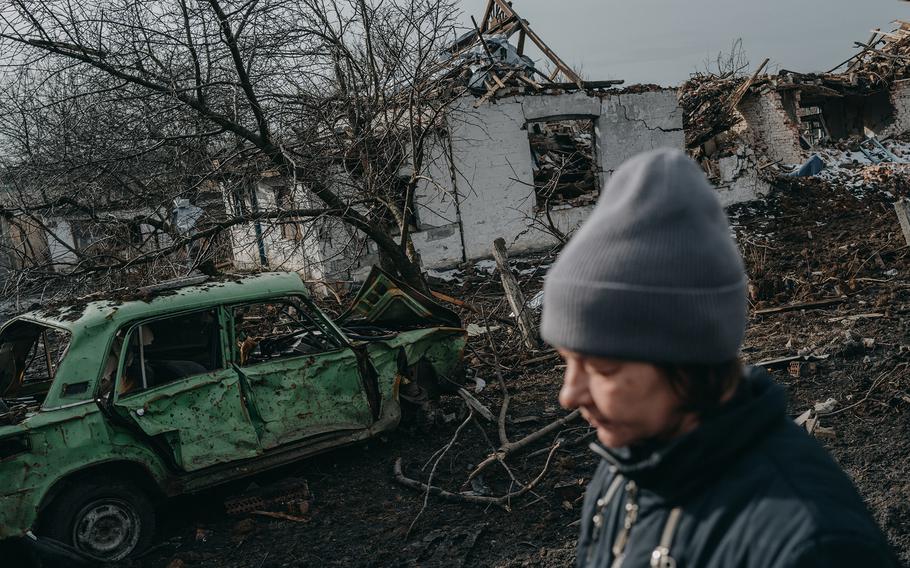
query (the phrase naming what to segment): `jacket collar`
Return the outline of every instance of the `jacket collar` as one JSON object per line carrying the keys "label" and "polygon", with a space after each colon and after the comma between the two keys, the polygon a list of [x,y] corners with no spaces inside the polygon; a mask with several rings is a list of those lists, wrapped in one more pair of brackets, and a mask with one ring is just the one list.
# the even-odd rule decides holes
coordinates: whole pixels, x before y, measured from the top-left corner
{"label": "jacket collar", "polygon": [[596,443],[591,444],[591,449],[613,465],[620,474],[635,481],[642,487],[652,491],[671,503],[681,501],[720,475],[735,459],[772,429],[786,419],[786,398],[783,389],[772,381],[769,375],[763,369],[751,367],[746,369],[744,379],[734,397],[717,412],[705,420],[694,430],[668,443],[645,445],[641,447],[611,449]]}

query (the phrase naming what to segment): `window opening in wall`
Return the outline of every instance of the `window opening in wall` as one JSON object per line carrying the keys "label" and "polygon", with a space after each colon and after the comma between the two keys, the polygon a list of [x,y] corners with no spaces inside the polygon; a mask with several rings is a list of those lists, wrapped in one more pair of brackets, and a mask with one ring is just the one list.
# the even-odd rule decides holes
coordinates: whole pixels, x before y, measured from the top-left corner
{"label": "window opening in wall", "polygon": [[140,223],[132,220],[124,219],[112,222],[102,223],[91,220],[71,220],[70,224],[75,250],[82,254],[111,256],[126,259],[131,258],[136,249],[140,249],[144,241],[141,229]]}
{"label": "window opening in wall", "polygon": [[814,106],[797,109],[797,114],[800,120],[800,133],[810,147],[817,145],[826,141],[830,138],[821,108]]}
{"label": "window opening in wall", "polygon": [[535,189],[538,207],[545,207],[557,204],[566,204],[577,206],[594,203],[599,195],[600,186],[595,147],[594,119],[563,119],[546,121],[528,122],[527,127],[532,159]]}
{"label": "window opening in wall", "polygon": [[833,94],[830,89],[822,91],[817,87],[803,85],[800,91],[799,102],[796,112],[800,133],[801,146],[806,150],[825,143],[850,138],[864,138],[867,131],[879,132],[894,121],[894,108],[887,91],[882,91],[865,94]]}

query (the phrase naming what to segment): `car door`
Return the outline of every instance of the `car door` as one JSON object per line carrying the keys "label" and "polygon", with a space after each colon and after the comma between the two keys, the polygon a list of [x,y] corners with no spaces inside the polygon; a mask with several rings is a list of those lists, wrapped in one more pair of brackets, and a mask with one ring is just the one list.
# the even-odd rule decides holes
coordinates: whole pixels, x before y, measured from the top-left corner
{"label": "car door", "polygon": [[161,447],[171,453],[172,463],[182,470],[190,472],[221,463],[253,457],[261,453],[261,447],[246,406],[247,402],[238,376],[226,363],[224,355],[227,340],[221,310],[209,309],[141,322],[121,331],[115,345],[122,342],[116,366],[118,370],[113,406],[118,415],[128,420]]}
{"label": "car door", "polygon": [[262,447],[267,450],[310,437],[332,432],[358,430],[370,427],[378,416],[381,403],[375,381],[365,353],[361,357],[308,300],[300,296],[290,296],[273,300],[235,305],[226,309],[233,339],[233,365],[244,382],[249,396],[252,419],[256,427]]}

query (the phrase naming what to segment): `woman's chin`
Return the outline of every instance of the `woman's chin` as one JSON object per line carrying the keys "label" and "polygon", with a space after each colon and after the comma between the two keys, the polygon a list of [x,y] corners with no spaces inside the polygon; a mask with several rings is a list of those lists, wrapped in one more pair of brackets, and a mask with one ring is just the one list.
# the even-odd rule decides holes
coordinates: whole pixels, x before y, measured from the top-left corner
{"label": "woman's chin", "polygon": [[603,427],[597,427],[597,439],[605,446],[611,448],[621,448],[629,445],[630,441],[627,437],[612,429],[608,429]]}

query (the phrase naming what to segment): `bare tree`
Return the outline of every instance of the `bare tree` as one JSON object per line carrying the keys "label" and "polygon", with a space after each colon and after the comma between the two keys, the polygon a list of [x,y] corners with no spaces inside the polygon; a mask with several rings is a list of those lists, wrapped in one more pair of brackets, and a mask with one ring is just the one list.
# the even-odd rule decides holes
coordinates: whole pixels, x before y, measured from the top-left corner
{"label": "bare tree", "polygon": [[[388,2],[361,0],[187,0],[166,3],[135,0],[15,0],[0,12],[0,60],[4,72],[0,98],[6,111],[0,118],[5,191],[4,217],[39,225],[55,213],[77,211],[110,239],[125,219],[105,217],[105,210],[130,209],[129,223],[156,230],[131,236],[132,255],[105,255],[76,249],[70,272],[98,273],[142,264],[211,240],[231,226],[267,218],[296,225],[310,219],[337,218],[376,244],[385,265],[422,290],[425,285],[410,237],[414,188],[425,178],[424,147],[442,126],[444,110],[456,94],[444,88],[437,57],[453,36],[457,13],[454,0],[407,0]],[[190,235],[180,231],[170,214],[175,197],[193,201],[224,186],[254,183],[267,171],[281,175],[292,192],[303,187],[305,204],[289,198],[272,210],[232,210],[204,219]],[[167,234],[165,245],[149,246],[144,234]],[[79,248],[60,241],[49,248]]]}

